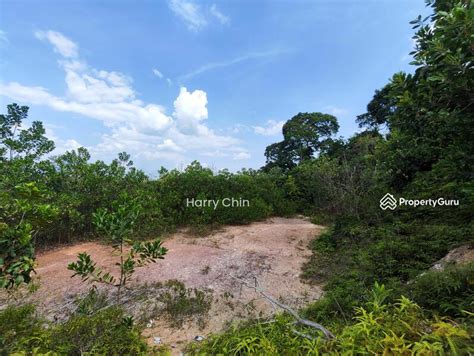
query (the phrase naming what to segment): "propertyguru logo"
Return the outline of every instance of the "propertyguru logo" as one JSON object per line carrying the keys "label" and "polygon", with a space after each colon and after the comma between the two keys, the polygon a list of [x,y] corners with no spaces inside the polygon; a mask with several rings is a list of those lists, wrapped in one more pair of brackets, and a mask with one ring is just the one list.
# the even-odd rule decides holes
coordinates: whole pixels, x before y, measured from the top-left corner
{"label": "propertyguru logo", "polygon": [[433,199],[408,199],[401,197],[397,199],[391,194],[387,192],[380,200],[380,208],[383,210],[388,210],[386,209],[395,210],[399,206],[409,206],[413,207],[424,206],[436,207],[441,206],[459,206],[459,200],[441,198]]}

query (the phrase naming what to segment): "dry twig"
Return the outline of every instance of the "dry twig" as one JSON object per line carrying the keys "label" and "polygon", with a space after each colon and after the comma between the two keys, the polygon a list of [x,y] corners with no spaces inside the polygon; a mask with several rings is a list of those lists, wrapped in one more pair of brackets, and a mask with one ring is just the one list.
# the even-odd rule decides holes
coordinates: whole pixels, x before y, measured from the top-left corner
{"label": "dry twig", "polygon": [[[244,280],[230,274],[231,277],[249,288],[253,289],[259,294],[272,304],[272,306],[281,308],[289,313],[293,317],[296,319],[296,323],[320,330],[324,335],[328,339],[332,339],[335,337],[330,331],[320,324],[303,318],[299,316],[297,312],[290,307],[280,302],[268,294],[258,286],[258,280],[254,276],[255,284],[253,285],[247,281]],[[293,330],[294,333],[307,338],[309,337],[309,335],[303,334],[295,330]]]}

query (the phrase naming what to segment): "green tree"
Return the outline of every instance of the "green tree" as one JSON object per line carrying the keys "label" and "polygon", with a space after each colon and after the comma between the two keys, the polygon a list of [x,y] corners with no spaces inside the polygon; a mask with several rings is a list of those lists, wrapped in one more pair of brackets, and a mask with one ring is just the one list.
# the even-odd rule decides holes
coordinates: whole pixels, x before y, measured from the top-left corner
{"label": "green tree", "polygon": [[23,121],[27,120],[29,107],[25,106],[20,106],[14,103],[7,106],[7,115],[0,115],[0,159],[11,161],[18,158],[37,159],[50,152],[54,149],[54,142],[48,139],[45,135],[45,129],[40,121],[34,121],[30,128],[22,128]]}
{"label": "green tree", "polygon": [[285,123],[282,130],[284,138],[282,142],[276,143],[271,145],[266,148],[265,153],[267,164],[267,169],[277,166],[284,169],[290,169],[302,162],[309,159],[314,158],[315,154],[328,148],[332,142],[332,136],[337,133],[339,126],[335,117],[330,114],[314,113],[299,113]]}
{"label": "green tree", "polygon": [[57,214],[57,209],[47,201],[49,194],[33,180],[38,178],[47,165],[42,165],[39,159],[54,149],[54,143],[45,136],[45,131],[41,122],[34,121],[30,128],[24,128],[24,122],[28,117],[28,107],[11,104],[7,106],[7,114],[0,116],[0,278],[0,287],[10,288],[30,281],[31,275],[34,271],[34,240],[39,232],[46,230]]}

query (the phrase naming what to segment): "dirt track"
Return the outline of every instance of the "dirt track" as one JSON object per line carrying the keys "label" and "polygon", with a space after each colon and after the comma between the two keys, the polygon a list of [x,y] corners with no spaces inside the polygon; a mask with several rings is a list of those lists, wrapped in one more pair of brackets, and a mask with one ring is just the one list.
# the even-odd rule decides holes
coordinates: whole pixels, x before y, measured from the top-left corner
{"label": "dirt track", "polygon": [[[153,327],[147,328],[144,333],[151,341],[154,336],[159,336],[164,343],[176,345],[190,341],[197,335],[204,335],[222,330],[226,323],[243,317],[256,316],[260,313],[267,315],[273,312],[271,306],[253,291],[242,287],[231,275],[248,280],[259,279],[261,288],[295,308],[319,297],[321,293],[320,288],[302,283],[299,278],[301,267],[310,254],[308,243],[324,228],[313,224],[304,219],[273,218],[262,222],[255,223],[245,226],[231,226],[205,237],[194,237],[184,233],[174,234],[163,243],[169,250],[165,259],[139,269],[135,273],[133,283],[157,282],[175,279],[184,282],[187,287],[211,288],[216,297],[228,292],[234,296],[233,308],[229,308],[220,298],[213,304],[205,328],[200,328],[193,322],[185,323],[180,329],[174,329],[168,326],[165,320],[155,320]],[[37,272],[41,282],[41,287],[32,297],[43,311],[50,314],[69,301],[78,293],[85,293],[91,286],[87,283],[81,283],[79,278],[70,279],[72,272],[66,269],[67,264],[75,260],[78,253],[88,251],[98,265],[114,273],[116,257],[111,254],[111,247],[91,242],[57,249],[40,254],[37,258],[38,263]],[[246,306],[251,303],[255,315],[250,315]]]}

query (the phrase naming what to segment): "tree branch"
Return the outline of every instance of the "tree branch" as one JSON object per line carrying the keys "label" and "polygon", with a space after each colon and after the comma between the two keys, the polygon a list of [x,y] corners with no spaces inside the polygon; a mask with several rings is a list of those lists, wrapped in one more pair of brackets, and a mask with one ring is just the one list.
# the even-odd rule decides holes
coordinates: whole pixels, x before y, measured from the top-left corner
{"label": "tree branch", "polygon": [[280,302],[268,294],[258,286],[258,282],[255,276],[255,286],[244,280],[230,274],[231,277],[249,288],[253,289],[268,301],[274,306],[278,307],[286,311],[293,317],[296,319],[297,323],[320,330],[324,335],[328,339],[333,339],[335,336],[327,329],[323,326],[318,323],[305,319],[299,316],[297,312],[290,307]]}

